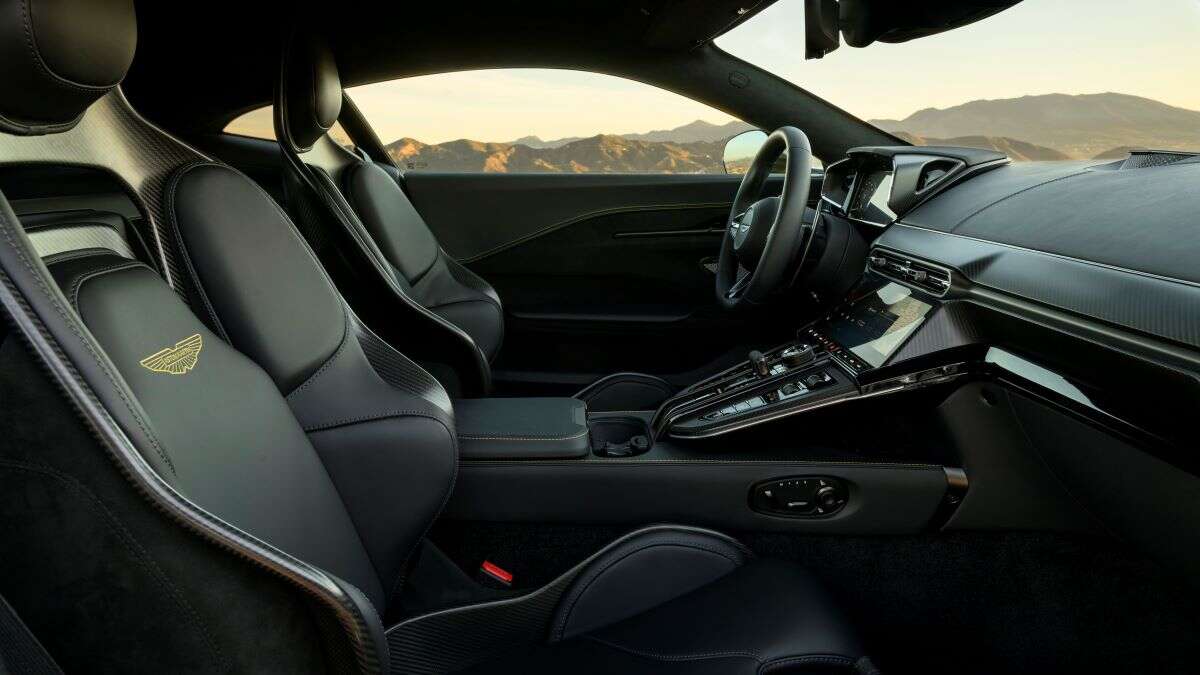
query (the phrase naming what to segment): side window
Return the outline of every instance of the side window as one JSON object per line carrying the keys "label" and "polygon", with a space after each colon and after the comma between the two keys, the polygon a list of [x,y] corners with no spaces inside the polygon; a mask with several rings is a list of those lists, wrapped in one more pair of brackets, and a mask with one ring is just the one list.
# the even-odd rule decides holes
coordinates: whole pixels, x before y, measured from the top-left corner
{"label": "side window", "polygon": [[505,69],[457,72],[415,77],[350,88],[347,92],[376,131],[394,162],[405,171],[481,173],[726,173],[722,162],[725,140],[754,127],[706,105],[646,84],[595,73],[548,69]]}
{"label": "side window", "polygon": [[[273,123],[273,109],[270,105],[243,114],[228,123],[222,130],[226,133],[273,141],[276,140]],[[329,133],[330,137],[340,145],[348,149],[353,150],[355,146],[338,121],[335,122]]]}

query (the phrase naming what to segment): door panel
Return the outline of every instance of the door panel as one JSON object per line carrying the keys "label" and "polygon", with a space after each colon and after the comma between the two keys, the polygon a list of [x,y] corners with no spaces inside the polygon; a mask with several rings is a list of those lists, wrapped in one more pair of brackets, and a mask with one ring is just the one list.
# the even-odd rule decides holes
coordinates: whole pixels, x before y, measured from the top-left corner
{"label": "door panel", "polygon": [[[498,386],[568,394],[601,375],[628,370],[654,373],[686,383],[705,371],[744,356],[747,349],[783,339],[778,320],[772,325],[761,316],[721,312],[714,301],[712,262],[718,253],[729,207],[741,176],[707,175],[449,174],[410,172],[403,178],[410,196],[446,250],[495,286],[506,307],[506,340],[495,370]],[[777,178],[768,185],[768,193],[777,194],[781,183]]]}

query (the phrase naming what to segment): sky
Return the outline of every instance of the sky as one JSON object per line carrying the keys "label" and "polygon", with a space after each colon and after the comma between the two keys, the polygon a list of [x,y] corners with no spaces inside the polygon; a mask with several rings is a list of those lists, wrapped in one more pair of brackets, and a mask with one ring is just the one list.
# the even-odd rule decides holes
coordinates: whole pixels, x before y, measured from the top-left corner
{"label": "sky", "polygon": [[[803,0],[780,0],[715,42],[720,48],[779,75],[861,118],[902,118],[924,107],[947,107],[982,98],[1007,98],[1033,94],[1118,92],[1148,97],[1176,106],[1200,111],[1200,0],[1028,0],[983,21],[947,33],[897,45],[878,43],[862,50],[844,46],[820,60],[803,59]],[[719,124],[732,120],[728,115],[678,95],[611,76],[563,70],[513,69],[430,75],[351,88],[349,93],[386,143],[405,136],[433,144],[462,138],[506,142],[529,134],[548,139],[604,133],[618,134],[672,128],[700,119]],[[269,116],[260,113],[259,125],[269,128]]]}

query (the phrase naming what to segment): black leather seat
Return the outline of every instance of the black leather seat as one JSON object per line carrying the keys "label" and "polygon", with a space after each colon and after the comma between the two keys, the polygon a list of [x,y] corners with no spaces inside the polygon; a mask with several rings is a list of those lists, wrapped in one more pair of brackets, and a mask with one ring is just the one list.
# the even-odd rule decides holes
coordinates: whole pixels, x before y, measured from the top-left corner
{"label": "black leather seat", "polygon": [[[504,313],[500,297],[489,283],[449,257],[401,187],[403,179],[395,167],[339,151],[325,135],[338,118],[344,97],[335,60],[329,48],[316,38],[295,39],[286,54],[276,97],[276,133],[287,157],[290,210],[304,220],[302,228],[311,241],[330,242],[329,227],[339,230],[352,255],[368,260],[382,285],[368,295],[376,301],[381,294],[397,298],[385,311],[391,321],[430,323],[436,340],[461,340],[480,353],[477,359],[456,358],[452,383],[459,380],[490,382],[490,364],[500,350],[504,337]],[[576,394],[594,410],[653,410],[676,390],[663,378],[639,373],[620,373],[602,378]],[[473,367],[487,372],[477,377],[470,371]],[[322,259],[339,258],[345,251]]]}
{"label": "black leather seat", "polygon": [[[793,565],[756,559],[737,541],[715,532],[680,526],[650,527],[623,537],[541,589],[521,596],[392,621],[410,557],[451,492],[458,460],[454,413],[446,392],[432,376],[369,331],[349,308],[291,222],[266,193],[241,173],[193,155],[173,170],[162,191],[162,246],[177,269],[172,288],[157,271],[117,247],[95,246],[50,254],[44,262],[0,194],[0,266],[5,310],[73,401],[122,469],[115,480],[128,481],[130,496],[93,501],[127,533],[119,544],[91,551],[93,558],[121,557],[141,549],[129,532],[169,525],[219,544],[182,558],[160,533],[125,576],[144,571],[169,593],[178,614],[140,616],[138,629],[168,636],[200,634],[207,649],[180,661],[204,672],[209,652],[223,672],[262,671],[264,662],[294,671],[447,672],[475,667],[487,672],[763,672],[792,667],[837,672],[863,670],[863,649],[834,603],[811,577]],[[90,39],[85,50],[52,42],[53,36],[77,34],[79,16],[102,15],[133,40],[132,4],[118,0],[75,0],[83,14],[45,11],[34,49],[0,65],[0,115],[23,133],[68,132],[100,96],[120,114],[90,120],[70,137],[84,145],[105,124],[128,124],[112,137],[177,144],[137,119],[125,100],[109,92],[124,72],[119,49],[132,49],[126,40]],[[253,622],[258,598],[242,596],[197,599],[196,589],[223,583],[224,571],[200,563],[215,554],[245,559],[273,573],[272,603],[285,591],[313,602],[284,628]],[[159,670],[162,664],[107,650],[103,639],[76,635],[50,641],[63,661],[90,670]],[[109,64],[83,93],[29,100],[28,83],[46,77],[39,50],[57,64],[80,65],[80,58]],[[308,648],[286,640],[315,616],[326,662],[295,663],[286,652]],[[20,446],[17,451],[35,453],[41,471],[74,470],[83,457],[53,469],[54,449]],[[76,624],[93,617],[85,603],[54,604]],[[65,558],[24,571],[51,576],[76,567]],[[0,0],[0,17],[20,17],[31,0]],[[20,24],[0,22],[0,43],[10,47],[20,35]],[[110,603],[137,597],[138,583],[126,583]],[[264,653],[255,636],[268,629],[276,639]],[[155,560],[169,560],[175,584],[157,568]],[[19,607],[23,616],[45,616],[45,608]],[[87,622],[89,632],[127,629]],[[150,640],[138,653],[154,654],[160,643]],[[91,494],[82,482],[70,494]]]}

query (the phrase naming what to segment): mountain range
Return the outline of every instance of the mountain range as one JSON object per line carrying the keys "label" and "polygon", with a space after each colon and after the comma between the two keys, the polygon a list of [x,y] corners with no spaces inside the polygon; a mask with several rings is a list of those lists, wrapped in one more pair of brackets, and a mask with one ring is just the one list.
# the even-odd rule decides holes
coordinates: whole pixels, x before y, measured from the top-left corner
{"label": "mountain range", "polygon": [[949,139],[974,136],[998,137],[1012,139],[1057,151],[1071,158],[1092,158],[1120,147],[1184,150],[1200,150],[1200,112],[1171,106],[1148,98],[1116,93],[1078,95],[1052,94],[993,100],[977,100],[944,109],[930,108],[920,110],[903,119],[874,119],[869,122],[889,132],[903,132],[916,137]]}
{"label": "mountain range", "polygon": [[[720,125],[700,120],[695,121],[672,129],[655,130],[643,133],[618,134],[623,139],[656,142],[687,143],[704,142],[713,143],[722,142],[735,135],[744,131],[756,128],[751,124],[736,120]],[[507,143],[526,145],[534,149],[556,148],[586,138],[577,136],[548,140],[543,140],[537,136],[525,136]]]}
{"label": "mountain range", "polygon": [[487,143],[463,139],[439,144],[427,144],[411,138],[403,138],[384,147],[390,155],[402,168],[457,172],[563,172],[642,173],[646,172],[693,173],[725,173],[721,160],[724,142],[687,142],[647,141],[602,134],[596,136],[566,141],[560,145],[537,147],[524,143]]}
{"label": "mountain range", "polygon": [[[1121,158],[1134,148],[1200,150],[1200,112],[1171,106],[1147,98],[1113,93],[1078,95],[1052,94],[1005,99],[978,100],[943,109],[926,108],[901,119],[874,119],[869,122],[915,145],[952,145],[995,149],[1016,161]],[[753,127],[739,120],[720,125],[700,120],[675,128],[617,135],[612,134],[544,140],[533,135],[506,142],[486,142],[464,139],[431,145],[409,137],[387,144],[386,151],[402,168],[461,172],[631,172],[724,173],[721,157],[726,139]]]}

